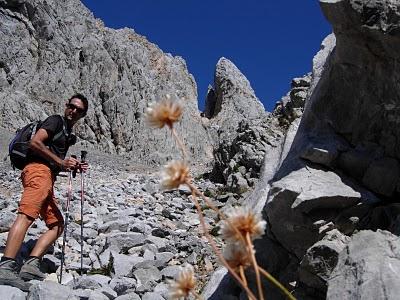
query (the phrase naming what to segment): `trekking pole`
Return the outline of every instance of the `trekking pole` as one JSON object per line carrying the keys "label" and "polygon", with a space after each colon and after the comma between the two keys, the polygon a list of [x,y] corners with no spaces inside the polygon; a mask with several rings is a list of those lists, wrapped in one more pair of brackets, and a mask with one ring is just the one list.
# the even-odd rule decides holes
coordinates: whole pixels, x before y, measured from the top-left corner
{"label": "trekking pole", "polygon": [[[81,168],[80,173],[81,171],[81,240],[80,238],[81,246],[81,276],[83,273],[83,213],[84,195],[84,173]],[[85,162],[87,151],[82,150],[81,153],[81,161],[82,163]]]}
{"label": "trekking pole", "polygon": [[61,264],[59,282],[61,285],[62,279],[63,266],[65,262],[65,248],[66,240],[67,228],[69,216],[69,209],[70,203],[72,196],[72,180],[73,172],[71,171],[69,172],[68,187],[67,194],[67,198],[64,227],[63,242],[62,249]]}

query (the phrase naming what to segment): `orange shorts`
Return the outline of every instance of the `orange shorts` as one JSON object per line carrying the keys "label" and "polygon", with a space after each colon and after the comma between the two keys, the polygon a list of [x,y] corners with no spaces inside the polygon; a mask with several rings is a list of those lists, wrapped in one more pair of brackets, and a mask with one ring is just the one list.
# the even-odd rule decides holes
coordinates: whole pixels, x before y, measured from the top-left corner
{"label": "orange shorts", "polygon": [[35,163],[29,163],[23,170],[21,174],[22,182],[24,189],[19,205],[18,212],[26,215],[36,220],[40,216],[45,222],[48,227],[57,223],[59,224],[63,224],[63,217],[57,206],[57,199],[54,197],[53,188],[55,178],[49,167],[42,163]]}

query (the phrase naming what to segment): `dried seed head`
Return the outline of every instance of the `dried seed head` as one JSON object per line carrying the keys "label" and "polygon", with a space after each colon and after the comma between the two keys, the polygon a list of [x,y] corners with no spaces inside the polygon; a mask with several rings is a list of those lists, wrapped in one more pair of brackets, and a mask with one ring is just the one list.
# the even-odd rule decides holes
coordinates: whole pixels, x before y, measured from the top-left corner
{"label": "dried seed head", "polygon": [[157,128],[162,128],[166,125],[171,128],[173,127],[173,123],[179,121],[182,115],[183,109],[182,105],[177,101],[173,101],[169,95],[166,95],[166,98],[156,103],[150,104],[146,111],[146,119],[149,126]]}
{"label": "dried seed head", "polygon": [[184,161],[173,161],[166,165],[163,172],[163,173],[161,185],[166,189],[171,189],[178,188],[180,184],[185,184],[191,180],[189,167],[187,165]]}
{"label": "dried seed head", "polygon": [[261,217],[261,215],[253,212],[249,208],[236,207],[227,212],[227,219],[222,222],[221,228],[221,232],[223,236],[226,240],[234,243],[237,242],[241,242],[246,239],[246,235],[249,234],[251,240],[259,238],[264,234],[266,223]]}
{"label": "dried seed head", "polygon": [[190,265],[188,265],[182,269],[177,278],[177,279],[170,284],[170,295],[169,295],[171,299],[177,299],[184,298],[188,297],[191,292],[194,291],[196,284],[196,279],[195,279],[193,267]]}
{"label": "dried seed head", "polygon": [[[252,265],[252,261],[250,253],[247,251],[247,247],[242,247],[244,246],[237,244],[239,243],[236,243],[232,244],[228,244],[224,250],[223,255],[229,266],[236,272],[238,272],[240,267],[244,269]],[[253,248],[252,251],[254,252]]]}

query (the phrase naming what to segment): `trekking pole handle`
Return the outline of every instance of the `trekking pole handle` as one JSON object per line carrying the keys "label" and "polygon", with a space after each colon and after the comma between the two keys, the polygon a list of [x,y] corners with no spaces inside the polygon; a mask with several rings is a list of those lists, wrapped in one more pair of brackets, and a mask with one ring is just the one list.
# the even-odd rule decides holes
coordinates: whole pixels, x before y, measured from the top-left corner
{"label": "trekking pole handle", "polygon": [[88,152],[84,150],[82,150],[81,153],[81,162],[85,162],[86,158],[86,156]]}
{"label": "trekking pole handle", "polygon": [[[77,173],[77,169],[75,168],[72,172],[73,178],[75,178]],[[75,155],[71,155],[72,158],[77,159],[77,156]]]}

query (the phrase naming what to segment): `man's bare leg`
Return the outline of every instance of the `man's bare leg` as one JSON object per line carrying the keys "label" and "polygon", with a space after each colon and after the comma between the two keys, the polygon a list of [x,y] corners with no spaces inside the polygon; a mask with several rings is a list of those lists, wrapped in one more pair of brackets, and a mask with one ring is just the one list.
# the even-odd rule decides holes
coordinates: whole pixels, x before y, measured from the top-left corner
{"label": "man's bare leg", "polygon": [[55,224],[46,232],[40,236],[40,237],[36,243],[30,255],[30,256],[41,257],[45,254],[47,250],[57,239],[61,234],[63,230],[63,226],[60,224]]}
{"label": "man's bare leg", "polygon": [[10,258],[15,259],[16,256],[21,247],[27,231],[31,225],[33,223],[34,219],[24,214],[19,213],[9,232],[7,239],[6,247],[4,252],[4,256]]}
{"label": "man's bare leg", "polygon": [[25,261],[24,265],[22,266],[19,274],[20,278],[27,281],[34,280],[43,280],[46,278],[46,274],[41,271],[40,268],[41,257],[45,254],[47,250],[50,246],[58,237],[61,233],[63,229],[62,223],[57,223],[49,227],[49,230],[40,236],[34,247],[32,251],[29,259]]}

